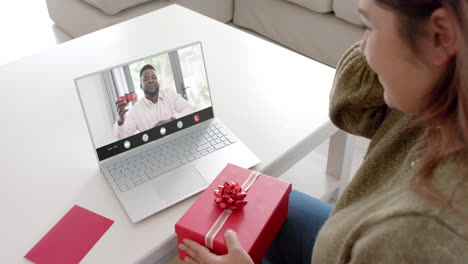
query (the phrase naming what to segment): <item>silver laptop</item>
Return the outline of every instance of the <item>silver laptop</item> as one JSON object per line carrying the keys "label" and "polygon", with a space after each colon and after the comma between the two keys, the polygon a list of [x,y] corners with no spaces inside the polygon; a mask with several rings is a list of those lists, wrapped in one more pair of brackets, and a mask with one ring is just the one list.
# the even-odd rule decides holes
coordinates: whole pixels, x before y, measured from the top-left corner
{"label": "silver laptop", "polygon": [[100,168],[109,182],[132,222],[137,222],[205,189],[209,184],[229,162],[242,167],[249,168],[261,162],[257,156],[253,153],[219,120],[215,118],[208,83],[201,43],[198,42],[110,68],[75,79],[76,86]]}

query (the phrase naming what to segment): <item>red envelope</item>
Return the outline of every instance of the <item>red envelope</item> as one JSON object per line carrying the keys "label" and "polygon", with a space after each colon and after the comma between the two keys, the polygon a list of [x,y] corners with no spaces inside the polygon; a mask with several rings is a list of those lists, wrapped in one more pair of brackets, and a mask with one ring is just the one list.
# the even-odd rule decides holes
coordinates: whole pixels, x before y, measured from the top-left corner
{"label": "red envelope", "polygon": [[[267,250],[287,217],[289,197],[292,185],[284,181],[261,174],[259,175],[246,192],[246,196],[247,204],[231,213],[225,222],[220,225],[219,231],[214,236],[212,252],[219,254],[226,254],[227,250],[224,239],[224,232],[228,229],[232,229],[236,231],[242,246],[252,258],[255,263],[260,263]],[[232,181],[241,185],[252,175],[253,171],[230,164],[228,164],[218,176],[194,203],[175,225],[175,231],[178,237],[178,242],[181,243],[184,238],[189,238],[205,246],[207,234],[213,229],[214,224],[218,219],[224,210],[219,207],[215,200],[214,190],[217,190],[219,185]],[[179,258],[183,260],[187,256],[186,252],[179,250]]]}
{"label": "red envelope", "polygon": [[38,264],[61,264],[66,263],[68,264],[79,263],[97,242],[113,223],[113,221],[81,207],[75,205],[24,257]]}

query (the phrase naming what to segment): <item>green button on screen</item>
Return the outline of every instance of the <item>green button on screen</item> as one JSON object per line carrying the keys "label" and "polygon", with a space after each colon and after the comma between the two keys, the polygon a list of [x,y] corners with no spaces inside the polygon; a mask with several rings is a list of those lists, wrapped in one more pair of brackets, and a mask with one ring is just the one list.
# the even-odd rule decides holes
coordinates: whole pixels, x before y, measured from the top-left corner
{"label": "green button on screen", "polygon": [[124,147],[127,149],[128,149],[132,146],[131,145],[130,141],[125,141],[124,143]]}

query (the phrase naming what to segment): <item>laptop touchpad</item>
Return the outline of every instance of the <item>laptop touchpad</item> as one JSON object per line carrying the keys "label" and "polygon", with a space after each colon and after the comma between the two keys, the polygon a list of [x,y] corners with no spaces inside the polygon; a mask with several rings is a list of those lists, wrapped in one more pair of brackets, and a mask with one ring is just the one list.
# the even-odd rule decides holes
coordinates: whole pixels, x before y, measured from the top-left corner
{"label": "laptop touchpad", "polygon": [[190,196],[202,190],[207,187],[208,183],[193,166],[187,166],[185,167],[166,174],[160,176],[154,179],[153,185],[158,195],[163,201],[164,204],[169,205],[182,199]]}

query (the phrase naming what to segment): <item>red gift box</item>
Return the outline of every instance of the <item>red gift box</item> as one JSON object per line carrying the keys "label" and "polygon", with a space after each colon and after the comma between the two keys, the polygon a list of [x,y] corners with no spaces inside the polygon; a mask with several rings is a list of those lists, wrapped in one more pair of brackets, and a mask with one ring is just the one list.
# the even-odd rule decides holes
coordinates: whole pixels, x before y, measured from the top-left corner
{"label": "red gift box", "polygon": [[[289,195],[291,191],[291,184],[269,176],[264,175],[254,171],[228,164],[223,170],[194,203],[175,225],[175,231],[178,237],[179,244],[186,237],[208,247],[214,253],[220,255],[226,254],[227,250],[224,239],[224,234],[227,229],[235,230],[242,246],[256,263],[260,263],[271,243],[286,219],[288,210]],[[247,203],[243,206],[241,205],[230,213],[227,209],[222,209],[216,201],[215,190],[226,183],[232,182],[248,188],[245,199]],[[179,249],[179,257],[183,260],[187,254]],[[219,224],[223,219],[227,216],[226,222]],[[212,235],[207,237],[208,232]]]}
{"label": "red gift box", "polygon": [[119,102],[123,101],[128,102],[136,101],[138,98],[136,93],[132,92],[131,93],[123,95],[118,97]]}

